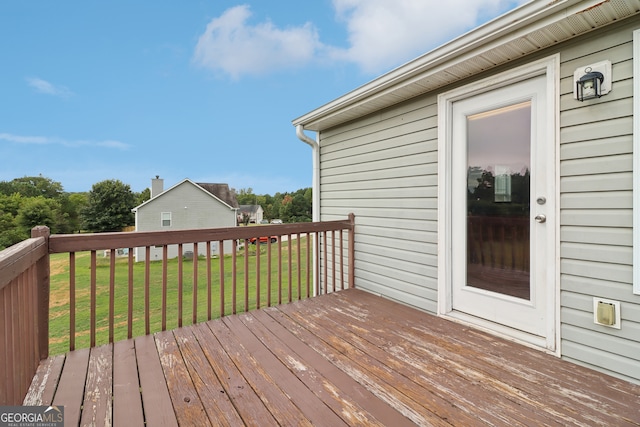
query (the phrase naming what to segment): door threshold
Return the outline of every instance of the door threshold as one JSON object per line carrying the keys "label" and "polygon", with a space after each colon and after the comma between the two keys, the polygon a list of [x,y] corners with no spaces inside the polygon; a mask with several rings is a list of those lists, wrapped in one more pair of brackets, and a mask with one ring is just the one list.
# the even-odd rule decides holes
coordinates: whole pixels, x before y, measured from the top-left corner
{"label": "door threshold", "polygon": [[544,337],[535,335],[480,318],[460,311],[452,311],[440,316],[457,323],[467,325],[485,332],[520,344],[558,357],[560,356],[555,350],[555,345],[548,345],[548,340]]}

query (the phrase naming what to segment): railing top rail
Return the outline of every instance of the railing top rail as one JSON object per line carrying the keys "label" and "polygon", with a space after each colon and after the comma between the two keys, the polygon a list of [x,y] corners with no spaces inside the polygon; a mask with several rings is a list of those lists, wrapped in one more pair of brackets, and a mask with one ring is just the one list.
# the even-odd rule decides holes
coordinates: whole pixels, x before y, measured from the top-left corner
{"label": "railing top rail", "polygon": [[234,227],[202,229],[173,230],[141,232],[121,232],[82,234],[52,235],[49,240],[49,253],[60,253],[123,248],[127,248],[197,242],[242,239],[249,239],[266,235],[273,236],[282,236],[290,234],[313,232],[319,232],[335,230],[353,230],[353,223],[351,219],[343,220],[316,222],[270,225],[250,227]]}
{"label": "railing top rail", "polygon": [[0,290],[28,268],[33,265],[47,254],[46,239],[43,237],[36,237],[27,239],[12,246],[0,252]]}

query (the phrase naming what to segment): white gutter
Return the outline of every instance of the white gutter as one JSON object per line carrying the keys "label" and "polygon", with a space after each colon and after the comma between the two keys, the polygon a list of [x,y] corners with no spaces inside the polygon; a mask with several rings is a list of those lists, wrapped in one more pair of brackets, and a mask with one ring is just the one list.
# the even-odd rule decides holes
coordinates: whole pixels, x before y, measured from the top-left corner
{"label": "white gutter", "polygon": [[[319,177],[319,142],[311,138],[304,133],[304,125],[296,125],[296,134],[299,139],[312,147],[312,161],[313,165],[312,180],[312,221],[316,222],[320,220],[320,200]],[[316,138],[318,138],[318,134],[316,134]]]}
{"label": "white gutter", "polygon": [[[313,164],[312,181],[312,221],[316,222],[320,221],[320,201],[319,178],[319,143],[317,139],[319,138],[319,133],[316,133],[316,138],[315,140],[311,138],[304,133],[304,126],[300,124],[296,126],[296,135],[299,139],[312,147],[312,160]],[[318,293],[319,279],[315,267],[312,272],[313,278],[313,286],[314,294]],[[318,255],[314,249],[313,251],[313,265],[316,265]],[[313,235],[314,248],[316,247],[316,240],[317,236]]]}

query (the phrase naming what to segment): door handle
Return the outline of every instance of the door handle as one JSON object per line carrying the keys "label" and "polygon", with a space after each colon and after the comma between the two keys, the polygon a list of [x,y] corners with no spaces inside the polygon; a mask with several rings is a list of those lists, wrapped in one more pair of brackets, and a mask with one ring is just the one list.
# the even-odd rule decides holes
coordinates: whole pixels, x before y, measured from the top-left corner
{"label": "door handle", "polygon": [[542,214],[537,214],[534,219],[539,223],[543,223],[546,222],[546,215]]}

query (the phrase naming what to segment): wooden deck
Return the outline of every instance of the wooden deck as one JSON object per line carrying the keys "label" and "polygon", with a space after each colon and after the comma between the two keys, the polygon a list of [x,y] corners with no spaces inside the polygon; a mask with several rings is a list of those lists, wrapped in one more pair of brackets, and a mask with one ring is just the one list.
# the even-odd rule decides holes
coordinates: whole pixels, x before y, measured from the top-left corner
{"label": "wooden deck", "polygon": [[407,426],[411,425],[584,426],[640,426],[640,387],[575,365],[546,354],[354,289],[277,307],[273,307],[104,346],[74,351],[42,362],[24,404],[64,405],[66,425],[164,426],[253,425],[312,425],[321,426],[360,425]]}

